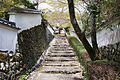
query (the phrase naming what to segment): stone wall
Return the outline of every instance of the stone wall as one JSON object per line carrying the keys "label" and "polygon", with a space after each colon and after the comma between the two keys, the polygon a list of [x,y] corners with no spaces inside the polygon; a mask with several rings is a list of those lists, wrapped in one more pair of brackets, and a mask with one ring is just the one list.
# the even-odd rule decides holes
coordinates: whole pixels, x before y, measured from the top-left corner
{"label": "stone wall", "polygon": [[23,56],[19,53],[14,54],[12,51],[8,54],[7,52],[0,52],[0,80],[16,80],[16,76],[20,74],[21,72],[22,70],[23,72],[23,68],[24,66],[22,62]]}
{"label": "stone wall", "polygon": [[46,34],[47,30],[46,32],[46,26],[44,21],[42,21],[41,25],[36,26],[30,29],[22,31],[23,32],[19,33],[18,37],[18,41],[20,52],[21,54],[22,52],[23,58],[23,62],[26,67],[26,69],[32,68],[33,64],[34,66],[35,64],[41,55],[45,50],[48,46],[50,39],[51,41],[53,36],[50,37],[49,42],[47,38],[48,38]]}
{"label": "stone wall", "polygon": [[106,46],[101,47],[100,50],[102,54],[102,59],[106,59],[115,61],[116,62],[120,63],[120,42],[119,42],[115,44],[111,44]]}

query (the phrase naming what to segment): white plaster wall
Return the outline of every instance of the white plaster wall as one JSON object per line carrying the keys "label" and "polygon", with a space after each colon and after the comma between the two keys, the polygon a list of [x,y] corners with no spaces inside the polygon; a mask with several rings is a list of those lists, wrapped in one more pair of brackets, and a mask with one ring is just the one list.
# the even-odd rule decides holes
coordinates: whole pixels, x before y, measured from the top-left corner
{"label": "white plaster wall", "polygon": [[14,22],[15,22],[15,14],[17,13],[13,12],[9,12],[8,14],[10,14],[9,19],[9,21]]}
{"label": "white plaster wall", "polygon": [[20,30],[24,30],[29,29],[33,27],[41,24],[42,20],[41,14],[30,14],[26,13],[28,14],[24,13],[16,13],[15,18],[16,25],[20,28],[22,29]]}
{"label": "white plaster wall", "polygon": [[15,22],[15,15],[13,14],[11,14],[9,18],[9,21],[14,22]]}
{"label": "white plaster wall", "polygon": [[[110,44],[114,44],[120,41],[120,25],[117,27],[112,27],[113,30],[109,29],[105,29],[101,31],[100,30],[97,34],[97,39],[98,47],[106,46],[106,45]],[[89,37],[88,40],[90,44],[92,44],[91,41],[91,37]]]}
{"label": "white plaster wall", "polygon": [[[15,49],[16,49],[16,44],[17,44],[17,32],[15,31],[3,28],[2,27],[7,27],[5,25],[2,25],[0,24],[0,49],[1,51],[12,51],[15,52]],[[1,27],[1,26],[3,26]]]}
{"label": "white plaster wall", "polygon": [[[114,27],[112,27],[112,30],[108,28],[109,29],[104,29],[101,31],[97,32],[97,39],[98,47],[107,46],[109,44],[114,44],[118,42],[120,42],[120,25],[116,25],[119,23],[116,22],[112,24]],[[80,41],[74,30],[72,30],[71,32],[70,30],[70,35],[75,37]],[[87,39],[90,44],[91,45],[92,45],[91,38],[90,36],[88,39],[87,37]]]}

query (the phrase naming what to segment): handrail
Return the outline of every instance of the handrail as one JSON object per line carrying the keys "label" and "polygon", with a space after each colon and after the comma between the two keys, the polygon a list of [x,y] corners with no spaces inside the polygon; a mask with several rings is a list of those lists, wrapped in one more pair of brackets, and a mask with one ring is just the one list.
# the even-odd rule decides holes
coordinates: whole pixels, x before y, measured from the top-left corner
{"label": "handrail", "polygon": [[55,32],[55,31],[51,25],[49,24],[53,31]]}

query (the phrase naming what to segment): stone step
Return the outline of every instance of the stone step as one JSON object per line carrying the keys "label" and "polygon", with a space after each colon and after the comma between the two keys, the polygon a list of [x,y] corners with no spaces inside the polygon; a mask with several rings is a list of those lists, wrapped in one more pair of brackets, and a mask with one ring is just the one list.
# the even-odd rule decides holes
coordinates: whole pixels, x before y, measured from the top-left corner
{"label": "stone step", "polygon": [[[61,49],[66,50],[64,49],[69,50],[75,50],[73,48],[65,47],[53,47],[53,49],[58,49],[63,50]],[[52,50],[52,49],[51,48],[51,50]]]}
{"label": "stone step", "polygon": [[57,46],[59,47],[55,46],[57,47],[54,46],[53,48],[58,49],[74,49],[71,47],[61,47]]}
{"label": "stone step", "polygon": [[56,47],[71,47],[71,45],[67,44],[69,45],[61,44],[55,44],[51,46]]}
{"label": "stone step", "polygon": [[71,51],[69,50],[65,51],[67,50],[63,51],[49,51],[52,53],[74,53],[74,51],[72,49]]}
{"label": "stone step", "polygon": [[68,43],[68,40],[66,39],[56,39],[55,43],[56,42],[63,41],[67,41]]}
{"label": "stone step", "polygon": [[62,39],[56,39],[56,42],[61,41],[68,41],[64,38],[60,38]]}
{"label": "stone step", "polygon": [[62,42],[58,43],[56,41],[56,44],[55,42],[53,46],[71,46],[69,44],[64,42],[63,44]]}
{"label": "stone step", "polygon": [[53,61],[55,62],[48,62],[50,61],[47,62],[46,60],[44,65],[47,66],[79,66],[80,65],[79,62],[75,61],[71,61],[61,62],[55,61],[57,62]]}
{"label": "stone step", "polygon": [[51,46],[60,47],[70,47],[70,45],[68,44],[55,44]]}
{"label": "stone step", "polygon": [[67,38],[64,36],[55,36],[55,38]]}
{"label": "stone step", "polygon": [[73,50],[53,50],[55,49],[49,51],[53,52],[51,53],[73,53]]}
{"label": "stone step", "polygon": [[58,43],[63,42],[61,43],[66,43],[67,42],[68,44],[68,40],[56,40],[55,43],[57,42]]}
{"label": "stone step", "polygon": [[75,57],[51,57],[47,56],[46,61],[76,61],[78,59]]}
{"label": "stone step", "polygon": [[80,74],[81,73],[73,74],[56,74],[52,73],[54,74],[50,73],[52,74],[46,73],[38,73],[40,72],[36,73],[31,77],[27,80],[83,80],[82,73]]}
{"label": "stone step", "polygon": [[57,51],[73,51],[73,48],[55,48],[53,49],[50,50]]}
{"label": "stone step", "polygon": [[75,53],[48,53],[47,57],[48,56],[53,57],[75,57],[76,56]]}
{"label": "stone step", "polygon": [[64,37],[58,37],[60,38],[55,38],[58,40],[68,40]]}
{"label": "stone step", "polygon": [[64,46],[53,46],[53,48],[57,49],[55,48],[61,49],[59,48],[63,49],[65,48],[68,49],[74,49],[69,46],[68,47]]}
{"label": "stone step", "polygon": [[59,66],[60,67],[56,66],[43,66],[43,69],[39,72],[44,73],[55,73],[59,74],[57,73],[66,74],[73,74],[81,72],[81,70],[79,66],[71,66],[73,67],[69,66],[71,67]]}
{"label": "stone step", "polygon": [[76,55],[73,49],[70,45],[66,37],[64,36],[65,37],[61,36],[57,36],[56,34],[54,41],[55,40],[50,48],[48,52],[45,60],[42,67],[41,66],[38,70],[31,73],[27,80],[83,80],[82,72],[83,72],[82,68],[80,68],[80,63],[79,63]]}

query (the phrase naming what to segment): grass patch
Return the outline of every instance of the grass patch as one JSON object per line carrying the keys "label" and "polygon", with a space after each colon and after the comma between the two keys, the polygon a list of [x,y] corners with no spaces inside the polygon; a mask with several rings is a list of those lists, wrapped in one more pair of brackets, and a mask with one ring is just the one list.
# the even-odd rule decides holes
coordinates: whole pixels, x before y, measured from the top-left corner
{"label": "grass patch", "polygon": [[82,44],[77,38],[73,37],[69,36],[71,37],[68,37],[70,43],[74,49],[78,57],[79,62],[82,63],[83,63],[83,54],[86,53],[87,53],[87,52],[83,45]]}
{"label": "grass patch", "polygon": [[69,41],[72,45],[78,52],[79,49],[80,53],[83,53],[87,52],[83,45],[77,38],[73,37],[69,37]]}
{"label": "grass patch", "polygon": [[70,35],[70,32],[69,31],[65,32],[69,35]]}
{"label": "grass patch", "polygon": [[98,60],[94,61],[89,61],[86,63],[111,63],[106,59],[102,60]]}

